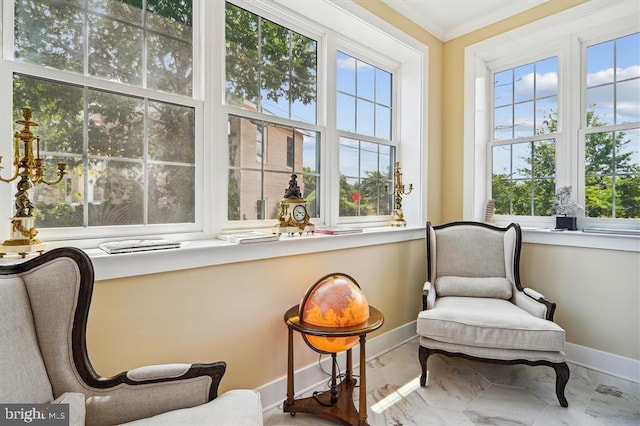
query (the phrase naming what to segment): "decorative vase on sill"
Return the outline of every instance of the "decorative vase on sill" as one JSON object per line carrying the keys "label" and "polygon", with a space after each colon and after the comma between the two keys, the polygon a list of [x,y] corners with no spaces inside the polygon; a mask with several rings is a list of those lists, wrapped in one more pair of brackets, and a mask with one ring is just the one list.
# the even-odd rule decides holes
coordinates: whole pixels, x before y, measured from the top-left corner
{"label": "decorative vase on sill", "polygon": [[550,209],[556,214],[556,229],[577,230],[577,219],[576,214],[578,210],[583,208],[571,200],[571,194],[572,186],[563,186],[558,189],[556,193],[556,199]]}

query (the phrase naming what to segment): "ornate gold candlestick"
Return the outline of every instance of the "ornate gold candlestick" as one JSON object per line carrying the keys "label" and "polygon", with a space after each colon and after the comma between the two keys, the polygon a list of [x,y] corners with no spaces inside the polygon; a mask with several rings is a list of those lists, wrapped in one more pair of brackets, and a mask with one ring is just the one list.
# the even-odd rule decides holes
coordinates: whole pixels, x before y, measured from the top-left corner
{"label": "ornate gold candlestick", "polygon": [[395,163],[394,179],[394,191],[390,193],[388,190],[388,186],[385,187],[385,191],[389,194],[394,196],[395,202],[394,216],[391,222],[391,226],[406,226],[406,222],[402,210],[402,196],[407,195],[411,193],[413,189],[413,184],[409,184],[409,189],[405,193],[405,187],[402,181],[402,173],[399,171],[401,170],[399,161]]}
{"label": "ornate gold candlestick", "polygon": [[[17,253],[24,258],[28,252],[37,251],[41,253],[44,249],[44,244],[35,238],[38,232],[35,226],[35,218],[32,214],[34,207],[33,203],[29,200],[28,190],[38,184],[54,185],[60,182],[65,174],[66,163],[57,163],[58,177],[56,181],[47,181],[44,177],[45,166],[40,155],[40,138],[32,134],[31,128],[39,125],[31,120],[33,109],[22,108],[23,119],[15,122],[23,126],[22,130],[14,134],[14,147],[13,162],[14,172],[13,176],[7,179],[0,177],[1,181],[9,183],[19,178],[17,185],[17,192],[15,196],[15,213],[11,220],[11,238],[5,241],[0,246],[0,258],[9,253]],[[20,156],[20,142],[23,142],[23,157]],[[34,157],[34,143],[35,142],[36,152]],[[0,165],[3,159],[0,155]]]}

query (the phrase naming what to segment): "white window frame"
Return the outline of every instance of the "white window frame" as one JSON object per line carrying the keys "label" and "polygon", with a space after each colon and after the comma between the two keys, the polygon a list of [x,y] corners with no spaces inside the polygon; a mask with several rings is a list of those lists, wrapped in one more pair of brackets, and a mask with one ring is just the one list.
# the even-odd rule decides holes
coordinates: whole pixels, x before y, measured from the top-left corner
{"label": "white window frame", "polygon": [[[618,1],[592,1],[470,46],[465,49],[465,90],[463,216],[467,220],[484,220],[486,202],[491,190],[491,159],[487,152],[487,144],[491,137],[493,108],[492,81],[493,72],[558,54],[559,66],[559,137],[556,141],[556,187],[571,185],[574,189],[573,197],[578,197],[578,204],[584,204],[584,178],[580,174],[580,141],[583,117],[583,43],[591,38],[610,39],[638,31],[638,6],[634,2]],[[555,217],[509,216],[495,216],[495,222],[501,226],[516,220],[525,228],[554,229]],[[608,228],[638,226],[638,219],[596,219],[579,217],[579,228],[604,225]],[[556,244],[580,245],[567,239],[559,240],[555,237],[536,238],[537,242],[552,241]],[[616,246],[600,240],[592,246],[605,248]]]}
{"label": "white window frame", "polygon": [[[204,100],[202,94],[201,60],[196,54],[201,48],[198,38],[193,37],[193,95],[189,97],[136,86],[131,86],[91,76],[62,71],[29,63],[14,61],[13,43],[14,13],[14,2],[3,2],[0,6],[2,49],[0,57],[0,85],[3,93],[13,94],[13,75],[17,73],[28,77],[41,78],[76,86],[84,86],[101,91],[108,91],[125,96],[131,96],[175,104],[193,108],[195,115],[195,170],[194,179],[195,185],[194,222],[187,224],[161,224],[56,228],[39,228],[38,239],[45,241],[61,241],[81,247],[94,245],[105,240],[126,235],[145,237],[152,237],[170,234],[177,239],[192,239],[203,232],[206,223],[210,220],[207,210],[202,208],[202,194],[206,192],[207,185],[203,175],[203,164],[207,149],[205,145],[202,131]],[[16,125],[12,110],[13,101],[0,104],[0,132],[7,137],[13,133]],[[3,157],[2,165],[4,169],[0,172],[8,173],[12,166],[8,162],[12,157],[12,144],[0,144],[0,153]],[[10,185],[3,182],[0,186],[0,200],[13,200],[14,182]],[[8,218],[13,216],[13,202],[0,202],[0,218]],[[9,227],[0,220],[0,240],[9,239]],[[201,15],[201,3],[196,1],[192,4],[194,17]],[[193,33],[200,31],[203,20],[193,19]],[[37,110],[33,118],[38,123]],[[9,36],[4,37],[5,29]]]}
{"label": "white window frame", "polygon": [[[429,50],[427,46],[354,3],[325,0],[314,2],[292,2],[285,0],[232,0],[237,4],[305,35],[313,35],[322,42],[318,47],[318,75],[317,124],[299,123],[303,127],[322,132],[321,172],[324,179],[320,195],[322,202],[320,219],[314,221],[317,226],[332,226],[338,223],[338,140],[335,128],[335,51],[340,42],[359,41],[353,45],[364,46],[376,63],[393,69],[396,63],[400,70],[394,77],[394,113],[396,117],[394,134],[402,148],[395,154],[401,163],[405,182],[414,184],[414,192],[402,201],[408,228],[418,229],[425,226],[427,209],[428,61]],[[180,241],[213,240],[218,233],[237,227],[237,221],[232,224],[227,221],[227,117],[235,111],[232,107],[224,105],[225,66],[224,61],[224,1],[194,0],[194,9],[201,12],[194,14],[194,64],[193,99],[180,100],[196,107],[197,192],[202,195],[196,201],[196,225],[188,229],[177,225],[162,225],[140,229],[129,228],[129,233],[107,228],[101,235],[87,229],[73,235],[68,229],[55,230],[43,229],[39,235],[48,246],[73,245],[82,248],[91,248],[106,240],[137,238],[167,238]],[[11,90],[11,75],[16,69],[30,75],[29,64],[12,62],[13,37],[2,38],[3,55],[0,59],[0,88]],[[13,215],[12,191],[9,185],[0,184],[0,238],[4,238],[9,228],[7,218]],[[106,89],[113,88],[112,83],[85,76],[68,77],[55,70],[39,69],[37,75]],[[8,135],[13,133],[15,119],[12,115],[12,104],[0,102],[0,134]],[[13,28],[12,3],[3,2],[0,11],[4,31]],[[160,100],[176,100],[170,95],[147,94],[142,88],[131,88],[130,94],[147,96]],[[271,255],[299,252],[295,245],[287,243],[271,251]],[[273,122],[289,125],[293,122],[273,117],[255,116]],[[390,240],[386,237],[366,237],[367,244]],[[10,148],[0,145],[0,154],[11,159]],[[264,221],[248,222],[247,227],[264,227]],[[316,248],[310,252],[327,250],[327,244],[313,244]],[[180,263],[193,265],[193,260],[188,260],[176,262],[175,269],[180,269]],[[395,232],[399,241],[405,240],[407,232]],[[365,239],[348,235],[342,241]],[[305,240],[305,250],[309,252],[309,240]],[[389,58],[393,58],[394,65],[389,66]],[[213,260],[203,260],[204,264]]]}

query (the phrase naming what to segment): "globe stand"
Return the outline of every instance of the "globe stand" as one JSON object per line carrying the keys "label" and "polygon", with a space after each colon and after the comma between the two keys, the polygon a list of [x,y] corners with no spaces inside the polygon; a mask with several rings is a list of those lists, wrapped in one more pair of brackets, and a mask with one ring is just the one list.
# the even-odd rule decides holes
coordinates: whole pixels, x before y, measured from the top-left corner
{"label": "globe stand", "polygon": [[[370,317],[366,322],[354,326],[342,327],[331,327],[317,326],[302,322],[299,316],[299,304],[288,310],[285,314],[284,319],[288,329],[288,360],[287,383],[287,398],[284,403],[283,412],[289,412],[292,416],[299,412],[310,414],[346,425],[367,425],[366,376],[366,334],[375,330],[382,326],[384,318],[381,312],[369,305]],[[320,337],[345,337],[358,336],[360,348],[360,369],[359,412],[353,401],[353,392],[357,382],[353,375],[352,348],[346,351],[347,364],[346,369],[346,377],[341,383],[337,385],[336,366],[336,353],[331,353],[332,359],[332,370],[331,385],[329,390],[306,398],[294,399],[294,366],[293,331]]]}

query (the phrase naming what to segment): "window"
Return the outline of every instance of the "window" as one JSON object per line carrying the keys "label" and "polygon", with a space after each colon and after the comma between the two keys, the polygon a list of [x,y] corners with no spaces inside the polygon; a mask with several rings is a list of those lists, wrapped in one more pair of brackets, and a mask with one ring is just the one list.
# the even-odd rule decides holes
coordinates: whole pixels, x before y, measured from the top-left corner
{"label": "window", "polygon": [[465,123],[465,219],[483,220],[487,199],[494,199],[496,210],[495,222],[501,225],[515,220],[526,226],[555,228],[554,213],[551,209],[558,190],[566,186],[572,187],[571,200],[580,206],[578,217],[578,228],[638,228],[640,175],[640,37],[637,24],[638,11],[625,1],[608,6],[606,18],[594,12],[606,6],[595,4],[585,4],[468,47],[465,53],[466,82]]}
{"label": "window", "polygon": [[14,60],[25,64],[20,72],[13,72],[13,117],[20,117],[20,107],[32,107],[42,142],[42,152],[49,174],[56,171],[55,162],[66,162],[68,174],[63,185],[37,185],[29,194],[37,210],[39,228],[90,228],[123,225],[195,224],[196,195],[196,113],[193,101],[192,18],[191,1],[170,6],[155,2],[141,2],[137,6],[118,1],[63,2],[52,0],[15,3]]}
{"label": "window", "polygon": [[491,193],[495,203],[496,214],[544,216],[549,215],[555,192],[555,135],[558,130],[558,57],[551,57],[536,62],[494,73],[493,141],[489,144],[492,161],[492,178]]}
{"label": "window", "polygon": [[[337,91],[336,96],[337,100],[336,117],[340,136],[339,145],[340,179],[340,216],[381,216],[391,214],[393,207],[388,188],[393,188],[393,165],[395,161],[395,147],[391,145],[392,133],[392,74],[341,52],[337,51]],[[387,143],[379,143],[382,138]]]}
{"label": "window", "polygon": [[[300,122],[316,124],[316,99],[317,41],[227,2],[226,12],[226,104],[238,108],[229,116],[228,153],[228,221],[277,219],[279,204],[292,174],[299,175],[298,183],[308,203],[307,209],[312,217],[319,217],[320,203],[315,191],[319,184],[321,133],[313,128],[300,126]],[[248,150],[255,141],[257,162],[252,160]],[[255,140],[251,141],[251,135],[256,135]],[[283,119],[276,122],[274,116]]]}
{"label": "window", "polygon": [[584,115],[585,124],[584,139],[585,187],[584,194],[586,216],[598,218],[640,218],[640,134],[640,32],[586,47],[586,75]]}

